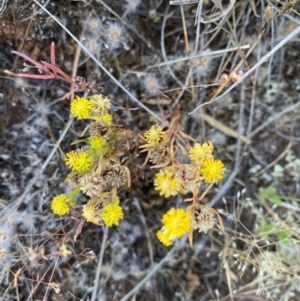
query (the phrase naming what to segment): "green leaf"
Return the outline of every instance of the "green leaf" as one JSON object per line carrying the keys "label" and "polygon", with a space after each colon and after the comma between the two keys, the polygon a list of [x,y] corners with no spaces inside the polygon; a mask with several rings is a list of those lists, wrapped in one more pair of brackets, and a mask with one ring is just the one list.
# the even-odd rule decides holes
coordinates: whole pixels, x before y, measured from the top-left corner
{"label": "green leaf", "polygon": [[270,224],[264,219],[262,219],[259,224],[258,228],[258,232],[260,233],[269,232],[273,230],[274,228],[274,226]]}
{"label": "green leaf", "polygon": [[279,196],[275,187],[273,186],[268,186],[270,187],[263,188],[259,188],[259,198],[262,200],[267,200],[267,199],[278,205],[281,205],[282,203],[281,197]]}
{"label": "green leaf", "polygon": [[156,23],[157,23],[161,20],[161,16],[157,15],[153,18],[153,22]]}
{"label": "green leaf", "polygon": [[293,201],[300,202],[300,198],[292,197],[285,196],[282,198]]}
{"label": "green leaf", "polygon": [[280,231],[277,235],[278,239],[284,246],[289,247],[290,247],[290,244],[288,238],[292,236],[294,234],[290,231],[286,230],[284,230]]}

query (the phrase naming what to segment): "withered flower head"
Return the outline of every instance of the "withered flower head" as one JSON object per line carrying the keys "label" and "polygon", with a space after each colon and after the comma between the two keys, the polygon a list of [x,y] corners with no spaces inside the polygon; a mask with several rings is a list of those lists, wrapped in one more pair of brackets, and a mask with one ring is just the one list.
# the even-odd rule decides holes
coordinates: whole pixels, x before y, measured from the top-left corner
{"label": "withered flower head", "polygon": [[113,166],[105,175],[105,179],[106,181],[111,187],[118,188],[126,186],[129,180],[130,174],[130,173],[127,167],[125,166],[119,165],[115,165],[117,166]]}
{"label": "withered flower head", "polygon": [[189,192],[195,193],[199,190],[200,186],[203,182],[198,169],[197,167],[191,164],[182,164],[178,170],[177,174],[181,180],[180,194],[181,193],[185,195]]}
{"label": "withered flower head", "polygon": [[97,224],[101,222],[102,220],[102,214],[101,214],[103,207],[103,202],[99,200],[90,200],[87,204],[83,206],[82,213],[82,215],[87,222],[91,222]]}
{"label": "withered flower head", "polygon": [[204,205],[198,204],[188,206],[187,211],[190,213],[192,221],[192,226],[194,230],[198,229],[200,233],[202,231],[205,233],[213,227],[215,223],[215,215],[214,210],[210,207]]}
{"label": "withered flower head", "polygon": [[167,164],[169,163],[171,159],[170,150],[169,148],[163,145],[158,145],[153,148],[149,149],[148,153],[149,159],[150,162],[154,165],[158,165]]}
{"label": "withered flower head", "polygon": [[103,125],[102,123],[98,122],[94,122],[90,125],[89,129],[90,135],[93,136],[102,136],[107,133],[108,127]]}
{"label": "withered flower head", "polygon": [[80,189],[83,193],[90,197],[92,197],[99,196],[105,187],[105,183],[102,176],[98,173],[93,172],[86,175],[81,178],[80,179],[80,184],[82,185]]}

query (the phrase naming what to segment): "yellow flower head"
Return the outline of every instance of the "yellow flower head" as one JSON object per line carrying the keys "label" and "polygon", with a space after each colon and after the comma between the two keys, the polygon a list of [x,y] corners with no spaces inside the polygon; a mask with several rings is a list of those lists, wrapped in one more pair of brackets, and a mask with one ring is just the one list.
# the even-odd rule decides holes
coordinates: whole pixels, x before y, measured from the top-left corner
{"label": "yellow flower head", "polygon": [[164,244],[165,246],[169,246],[173,244],[173,242],[169,239],[169,235],[166,232],[158,231],[157,234],[156,234],[160,242]]}
{"label": "yellow flower head", "polygon": [[146,139],[147,143],[154,146],[155,145],[159,143],[162,139],[164,132],[162,127],[161,126],[157,126],[153,125],[149,130],[144,133],[144,138]]}
{"label": "yellow flower head", "polygon": [[103,209],[103,205],[102,202],[91,200],[87,203],[87,204],[83,206],[82,213],[83,218],[88,222],[98,224],[102,221],[102,217],[101,210]]}
{"label": "yellow flower head", "polygon": [[67,152],[65,162],[67,166],[71,169],[76,172],[85,172],[91,169],[92,165],[92,158],[88,156],[89,155],[85,152],[77,152],[73,151],[68,153]]}
{"label": "yellow flower head", "polygon": [[219,180],[223,179],[223,177],[225,170],[224,164],[219,160],[210,159],[203,163],[203,165],[201,169],[200,167],[200,172],[203,177],[204,177],[204,181],[207,183],[214,183]]}
{"label": "yellow flower head", "polygon": [[63,216],[69,213],[70,209],[69,205],[70,203],[70,198],[66,195],[64,193],[53,198],[52,202],[51,203],[51,208],[54,214],[61,216]]}
{"label": "yellow flower head", "polygon": [[103,210],[102,213],[102,217],[103,221],[106,225],[110,227],[114,225],[119,225],[119,220],[123,219],[124,215],[123,211],[121,206],[120,206],[116,203],[110,203],[112,204],[108,204]]}
{"label": "yellow flower head", "polygon": [[62,244],[59,249],[61,257],[64,258],[66,258],[72,254],[72,252],[71,251],[67,249],[67,245],[66,244]]}
{"label": "yellow flower head", "polygon": [[167,213],[163,215],[162,221],[164,224],[163,228],[168,234],[169,232],[170,238],[176,237],[174,238],[179,238],[186,234],[190,229],[191,227],[191,221],[190,216],[186,213],[184,209],[180,208],[179,209],[171,208]]}
{"label": "yellow flower head", "polygon": [[90,102],[92,106],[93,111],[97,114],[102,114],[106,113],[106,111],[110,109],[111,105],[110,99],[108,97],[104,97],[100,94],[97,94],[90,97]]}
{"label": "yellow flower head", "polygon": [[206,142],[208,143],[203,143],[202,145],[199,143],[195,143],[194,147],[189,150],[189,156],[192,161],[196,164],[201,165],[206,161],[213,158],[212,151],[213,153],[213,145],[211,141]]}
{"label": "yellow flower head", "polygon": [[161,230],[157,232],[157,236],[160,241],[165,245],[167,246],[171,245],[174,240],[181,237],[190,231],[191,227],[191,221],[190,214],[186,213],[184,209],[178,209],[172,208],[163,216],[162,221],[164,225]]}
{"label": "yellow flower head", "polygon": [[180,183],[179,178],[173,173],[174,172],[161,170],[160,172],[155,175],[155,180],[154,182],[155,190],[160,191],[160,195],[163,196],[163,195],[167,198],[171,196],[172,195],[173,196],[177,195],[180,189]]}
{"label": "yellow flower head", "polygon": [[85,119],[89,117],[90,116],[90,112],[92,108],[92,106],[88,99],[84,97],[80,97],[76,96],[78,97],[72,101],[70,110],[72,115],[78,119]]}
{"label": "yellow flower head", "polygon": [[107,144],[105,138],[101,136],[92,136],[94,137],[90,137],[89,140],[91,147],[95,149],[100,149],[104,148]]}
{"label": "yellow flower head", "polygon": [[106,113],[102,115],[101,116],[101,120],[107,125],[111,125],[112,123],[113,118],[111,114],[107,113]]}
{"label": "yellow flower head", "polygon": [[73,170],[75,165],[75,163],[77,159],[77,153],[74,151],[72,151],[66,154],[65,162],[68,167]]}

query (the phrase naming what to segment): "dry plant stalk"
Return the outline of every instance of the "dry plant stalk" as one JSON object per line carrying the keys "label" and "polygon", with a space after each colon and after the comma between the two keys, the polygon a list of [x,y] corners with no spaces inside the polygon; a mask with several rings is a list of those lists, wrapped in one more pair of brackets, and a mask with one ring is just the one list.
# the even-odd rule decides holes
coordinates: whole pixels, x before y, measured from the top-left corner
{"label": "dry plant stalk", "polygon": [[[25,68],[23,69],[23,73],[14,73],[8,70],[3,71],[8,75],[14,76],[34,79],[41,80],[47,80],[51,79],[55,80],[60,80],[69,84],[70,86],[70,91],[62,97],[57,100],[63,100],[70,97],[74,92],[78,92],[87,90],[92,88],[90,84],[86,82],[84,78],[78,76],[73,79],[71,78],[59,68],[55,64],[55,46],[53,41],[50,48],[50,53],[51,63],[44,61],[38,62],[31,58],[25,54],[18,51],[12,51],[12,53],[22,58],[26,61],[30,62],[33,65],[27,65],[25,62]],[[31,68],[36,68],[40,74],[31,74],[25,73]]]}

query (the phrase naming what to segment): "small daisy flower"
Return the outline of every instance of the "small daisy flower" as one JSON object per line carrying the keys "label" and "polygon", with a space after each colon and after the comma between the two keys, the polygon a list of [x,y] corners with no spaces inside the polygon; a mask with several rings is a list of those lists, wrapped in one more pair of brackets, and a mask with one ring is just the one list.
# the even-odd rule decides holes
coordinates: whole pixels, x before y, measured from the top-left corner
{"label": "small daisy flower", "polygon": [[90,97],[90,101],[92,108],[93,112],[94,112],[97,114],[102,114],[106,113],[106,111],[110,109],[111,105],[110,99],[108,97],[104,97],[100,94],[97,94]]}
{"label": "small daisy flower", "polygon": [[161,126],[157,126],[153,125],[149,130],[144,133],[144,137],[146,140],[148,144],[153,145],[153,146],[157,144],[162,140],[164,132],[162,127]]}
{"label": "small daisy flower", "polygon": [[169,235],[166,232],[158,231],[157,234],[156,234],[160,242],[164,244],[165,246],[169,246],[173,244],[173,242],[169,239]]}
{"label": "small daisy flower", "polygon": [[83,206],[82,213],[83,218],[88,222],[94,223],[95,224],[99,224],[102,220],[102,216],[101,212],[103,208],[103,203],[98,201],[90,200],[87,204]]}
{"label": "small daisy flower", "polygon": [[112,204],[108,204],[103,210],[102,213],[102,217],[103,221],[106,225],[110,227],[114,225],[119,225],[119,220],[123,219],[124,215],[123,211],[121,206],[120,206],[116,203],[110,203]]}
{"label": "small daisy flower", "polygon": [[160,241],[165,245],[167,246],[171,245],[174,240],[181,237],[189,232],[191,228],[191,219],[189,214],[185,212],[185,210],[180,208],[178,209],[172,208],[163,216],[162,221],[164,225],[161,230],[157,232],[157,236]]}
{"label": "small daisy flower", "polygon": [[190,216],[186,213],[184,209],[178,208],[180,209],[171,208],[167,213],[163,215],[162,221],[164,224],[163,229],[169,234],[171,238],[176,237],[174,238],[179,238],[186,234],[190,229],[191,225],[191,223]]}
{"label": "small daisy flower", "polygon": [[89,138],[89,142],[92,148],[96,149],[100,149],[104,148],[107,144],[105,138],[101,136],[94,136]]}
{"label": "small daisy flower", "polygon": [[80,97],[76,96],[78,97],[72,101],[70,110],[72,115],[78,119],[85,119],[89,117],[92,106],[88,99],[84,97]]}
{"label": "small daisy flower", "polygon": [[51,208],[54,214],[61,216],[63,216],[69,213],[70,209],[69,205],[70,203],[70,198],[66,195],[64,193],[53,198],[52,202],[51,203]]}
{"label": "small daisy flower", "polygon": [[213,153],[213,145],[211,141],[206,142],[208,143],[203,143],[202,145],[199,143],[195,143],[194,147],[189,150],[189,156],[192,161],[196,164],[201,165],[206,161],[213,158],[212,151]]}
{"label": "small daisy flower", "polygon": [[155,175],[155,180],[154,182],[155,190],[160,191],[160,195],[165,197],[168,198],[168,197],[177,195],[180,189],[180,182],[177,176],[172,173],[174,172],[169,171],[165,171],[163,170],[161,171]]}
{"label": "small daisy flower", "polygon": [[203,165],[201,169],[200,167],[200,172],[203,177],[204,177],[204,181],[207,183],[214,183],[219,180],[223,179],[223,177],[225,170],[224,164],[219,160],[216,160],[212,158],[203,163]]}
{"label": "small daisy flower", "polygon": [[113,118],[111,114],[107,113],[106,113],[101,116],[101,120],[107,125],[111,125],[112,123]]}
{"label": "small daisy flower", "polygon": [[75,163],[77,159],[78,155],[77,157],[77,152],[73,151],[70,152],[66,154],[65,162],[68,167],[73,170],[75,167]]}
{"label": "small daisy flower", "polygon": [[92,165],[92,158],[88,156],[89,155],[85,152],[77,152],[71,151],[73,152],[67,153],[67,157],[65,161],[67,166],[73,170],[71,171],[80,172],[85,172],[91,169]]}

